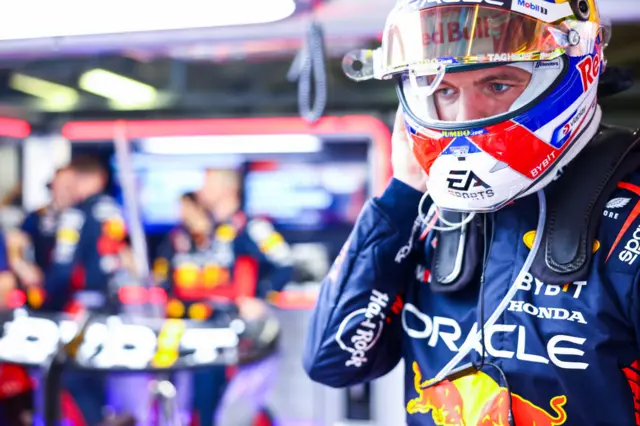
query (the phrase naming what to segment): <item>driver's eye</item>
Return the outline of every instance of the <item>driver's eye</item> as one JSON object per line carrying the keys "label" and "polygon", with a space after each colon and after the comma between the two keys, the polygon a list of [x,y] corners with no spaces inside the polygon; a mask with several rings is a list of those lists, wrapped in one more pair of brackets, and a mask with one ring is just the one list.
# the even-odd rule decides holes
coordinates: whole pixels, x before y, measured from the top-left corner
{"label": "driver's eye", "polygon": [[450,88],[443,88],[437,90],[436,93],[441,95],[444,96],[449,96],[454,94],[455,93],[454,89]]}
{"label": "driver's eye", "polygon": [[511,86],[507,84],[501,83],[492,83],[492,88],[495,92],[499,92],[499,93],[507,91]]}

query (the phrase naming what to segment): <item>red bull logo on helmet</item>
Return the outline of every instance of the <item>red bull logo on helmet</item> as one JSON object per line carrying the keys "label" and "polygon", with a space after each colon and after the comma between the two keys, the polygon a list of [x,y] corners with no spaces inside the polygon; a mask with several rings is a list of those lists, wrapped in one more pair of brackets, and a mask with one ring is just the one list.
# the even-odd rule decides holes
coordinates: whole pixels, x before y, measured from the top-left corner
{"label": "red bull logo on helmet", "polygon": [[583,90],[586,92],[594,83],[600,74],[601,68],[601,60],[600,55],[596,53],[593,57],[591,56],[587,56],[581,61],[577,65],[578,70],[580,74],[582,83]]}
{"label": "red bull logo on helmet", "polygon": [[475,40],[481,39],[498,38],[500,33],[490,30],[489,17],[483,17],[476,20],[475,26],[463,26],[458,22],[453,21],[439,24],[430,32],[428,31],[423,34],[423,44],[424,46],[454,43],[464,40],[469,42],[472,38]]}
{"label": "red bull logo on helmet", "polygon": [[411,3],[411,4],[415,4],[417,8],[421,9],[439,5],[444,4],[446,5],[451,4],[469,4],[478,5],[499,6],[504,6],[505,2],[502,0],[419,0]]}
{"label": "red bull logo on helmet", "polygon": [[[509,392],[486,374],[481,372],[459,378],[453,381],[446,381],[425,389],[430,380],[423,381],[422,373],[418,365],[415,361],[412,366],[414,374],[414,386],[418,396],[407,403],[407,414],[431,414],[435,424],[439,426],[457,426],[474,425],[483,426],[508,425],[509,407]],[[549,400],[550,412],[528,400],[516,394],[511,394],[511,410],[516,424],[542,426],[557,426],[564,425],[567,419],[565,407],[568,398],[562,394]]]}

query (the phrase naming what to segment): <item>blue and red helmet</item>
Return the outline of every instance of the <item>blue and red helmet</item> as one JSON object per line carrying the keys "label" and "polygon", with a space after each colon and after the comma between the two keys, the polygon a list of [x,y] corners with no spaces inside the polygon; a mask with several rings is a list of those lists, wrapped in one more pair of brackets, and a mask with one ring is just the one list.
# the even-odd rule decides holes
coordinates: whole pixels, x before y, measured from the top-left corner
{"label": "blue and red helmet", "polygon": [[[398,94],[416,158],[428,175],[427,191],[438,208],[467,212],[495,211],[515,199],[543,188],[555,178],[561,168],[575,157],[597,131],[602,116],[597,101],[598,82],[606,64],[603,54],[610,32],[600,19],[594,0],[399,0],[387,19],[381,47],[375,50],[350,52],[343,60],[343,69],[348,76],[356,80],[396,78]],[[441,120],[432,97],[446,74],[506,65],[519,68],[532,74],[528,85],[507,111],[492,116],[469,120]]]}

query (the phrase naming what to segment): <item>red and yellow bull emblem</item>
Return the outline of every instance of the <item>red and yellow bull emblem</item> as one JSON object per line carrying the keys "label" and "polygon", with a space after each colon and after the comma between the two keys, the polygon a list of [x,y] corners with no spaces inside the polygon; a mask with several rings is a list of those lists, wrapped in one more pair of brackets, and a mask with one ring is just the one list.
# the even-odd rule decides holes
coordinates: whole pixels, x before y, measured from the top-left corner
{"label": "red and yellow bull emblem", "polygon": [[[453,381],[445,381],[429,388],[422,389],[430,380],[423,382],[422,374],[418,365],[415,361],[413,365],[414,377],[414,387],[419,396],[407,402],[407,413],[412,414],[431,414],[435,424],[439,426],[508,426],[509,400],[509,394],[506,388],[500,386],[487,374],[480,372],[459,378]],[[564,406],[567,402],[567,397],[563,395],[557,396],[551,399],[549,404],[553,414],[518,395],[511,393],[512,412],[516,424],[532,426],[559,426],[565,424],[567,417]]]}
{"label": "red and yellow bull emblem", "polygon": [[113,218],[105,221],[102,225],[102,231],[104,235],[111,239],[115,241],[120,241],[124,240],[127,234],[126,230],[126,226],[122,218]]}
{"label": "red and yellow bull emblem", "polygon": [[211,289],[216,287],[229,281],[229,273],[228,269],[221,267],[215,264],[207,264],[203,267],[202,274],[202,284],[205,289]]}
{"label": "red and yellow bull emblem", "polygon": [[174,271],[173,278],[176,294],[181,300],[192,300],[201,299],[215,294],[220,286],[230,283],[230,271],[215,264],[209,263],[201,268],[196,263],[181,263]]}
{"label": "red and yellow bull emblem", "polygon": [[181,263],[174,271],[173,276],[173,280],[176,286],[180,288],[193,288],[197,286],[200,276],[200,268],[194,263]]}

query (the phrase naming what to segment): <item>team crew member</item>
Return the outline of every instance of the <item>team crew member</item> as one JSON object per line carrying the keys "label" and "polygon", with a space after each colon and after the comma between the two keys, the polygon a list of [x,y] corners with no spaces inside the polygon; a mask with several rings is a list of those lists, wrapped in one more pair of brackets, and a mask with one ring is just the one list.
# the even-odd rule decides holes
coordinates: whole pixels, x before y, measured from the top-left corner
{"label": "team crew member", "polygon": [[104,193],[108,177],[107,172],[99,161],[91,157],[79,157],[72,162],[71,167],[77,176],[76,189],[78,196],[82,201],[73,207],[66,209],[60,216],[52,262],[47,271],[45,283],[47,309],[62,309],[73,299],[74,293],[81,291],[94,291],[107,296],[111,277],[122,267],[120,253],[126,249],[126,229],[121,210],[113,198]]}
{"label": "team crew member", "polygon": [[[44,288],[46,294],[44,309],[57,311],[64,310],[73,311],[79,307],[90,309],[109,309],[110,283],[115,274],[123,267],[120,254],[126,247],[126,230],[121,210],[112,197],[104,193],[108,177],[107,172],[99,161],[90,157],[78,157],[72,161],[71,168],[77,176],[76,187],[78,196],[82,199],[80,203],[62,212],[59,220],[52,262],[46,273]],[[102,420],[102,409],[105,402],[105,380],[97,374],[74,372],[67,375],[64,381],[65,388],[77,406],[82,418],[71,419],[74,425],[96,425]]]}
{"label": "team crew member", "polygon": [[41,270],[45,270],[49,267],[51,260],[51,255],[55,242],[55,237],[58,219],[61,212],[70,207],[77,202],[75,188],[76,176],[71,167],[65,167],[57,170],[53,178],[48,186],[51,192],[52,199],[50,204],[28,214],[22,224],[20,229],[27,234],[30,239],[34,249],[35,261],[37,265]]}
{"label": "team crew member", "polygon": [[[194,193],[185,194],[181,200],[181,225],[172,231],[154,263],[154,273],[158,281],[165,283],[171,295],[183,305],[186,313],[191,309],[195,310],[201,301],[211,298],[227,300],[237,304],[241,314],[246,318],[259,317],[266,309],[265,304],[258,300],[266,297],[272,292],[278,292],[290,281],[292,272],[290,249],[284,239],[268,221],[248,218],[241,210],[240,188],[241,178],[236,170],[209,170],[206,174],[204,185],[197,197]],[[224,368],[194,374],[194,402],[195,416],[201,426],[212,425],[215,409],[223,393],[226,382]],[[176,302],[170,301],[169,308]]]}

